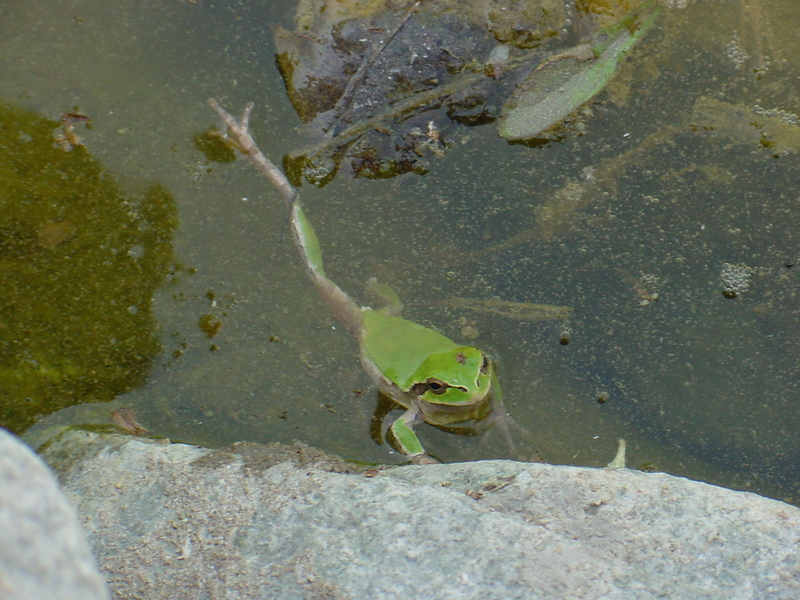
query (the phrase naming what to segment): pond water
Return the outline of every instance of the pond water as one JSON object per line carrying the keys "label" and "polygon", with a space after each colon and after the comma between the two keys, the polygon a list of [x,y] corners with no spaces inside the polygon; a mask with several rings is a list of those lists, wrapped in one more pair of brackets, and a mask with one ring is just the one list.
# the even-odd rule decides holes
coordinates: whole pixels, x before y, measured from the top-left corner
{"label": "pond water", "polygon": [[[628,463],[800,503],[800,389],[799,227],[800,177],[799,13],[793,0],[719,0],[666,9],[658,24],[630,54],[577,133],[539,148],[505,142],[492,124],[465,129],[456,146],[426,173],[379,180],[336,178],[323,189],[303,186],[301,196],[319,235],[329,275],[364,305],[372,301],[363,284],[372,276],[392,286],[406,302],[406,317],[490,351],[498,360],[508,410],[533,438],[516,440],[533,457],[533,445],[549,463],[601,466],[612,460],[619,437],[628,441]],[[404,459],[369,436],[376,391],[360,367],[355,344],[327,312],[306,277],[288,233],[284,205],[246,162],[209,163],[194,139],[218,121],[205,100],[212,96],[235,114],[253,100],[253,134],[272,161],[307,144],[274,62],[273,26],[293,29],[294,2],[7,1],[0,10],[0,99],[57,122],[64,113],[88,114],[93,123],[75,127],[93,158],[131,194],[156,182],[174,197],[179,221],[172,243],[175,257],[153,299],[153,331],[163,347],[135,388],[110,402],[107,389],[86,389],[81,404],[48,416],[40,407],[27,439],[39,442],[58,423],[109,423],[112,411],[129,406],[151,434],[215,447],[242,440],[266,443],[296,439],[354,460],[381,463]],[[436,304],[453,296],[571,306],[569,320],[528,323]],[[446,461],[508,457],[505,441],[495,431],[479,437],[459,437],[422,425],[418,432],[431,453]],[[58,239],[51,249],[70,253],[69,243]],[[136,256],[148,249],[120,248]]]}

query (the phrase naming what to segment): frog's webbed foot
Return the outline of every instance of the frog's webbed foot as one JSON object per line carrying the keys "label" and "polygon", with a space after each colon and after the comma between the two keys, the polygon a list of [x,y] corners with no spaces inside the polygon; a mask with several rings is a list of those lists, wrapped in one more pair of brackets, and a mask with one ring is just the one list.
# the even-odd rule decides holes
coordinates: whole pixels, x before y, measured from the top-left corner
{"label": "frog's webbed foot", "polygon": [[513,452],[515,448],[512,434],[512,430],[528,439],[533,437],[532,433],[518,424],[510,415],[502,404],[494,406],[491,417],[492,424],[498,428],[509,446],[509,450]]}
{"label": "frog's webbed foot", "polygon": [[504,405],[494,407],[492,418],[493,423],[500,431],[506,441],[509,450],[509,454],[512,459],[525,462],[537,462],[544,463],[545,461],[539,450],[535,447],[525,443],[525,452],[521,449],[516,447],[513,440],[512,431],[522,435],[526,440],[530,440],[534,437],[532,433],[518,424],[506,410]]}
{"label": "frog's webbed foot", "polygon": [[424,453],[410,457],[412,463],[416,465],[441,464],[441,462],[435,458],[427,454]]}
{"label": "frog's webbed foot", "polygon": [[495,368],[492,375],[493,400],[491,416],[491,424],[497,426],[500,430],[506,441],[509,449],[510,456],[515,460],[530,462],[545,462],[539,450],[529,444],[526,444],[526,450],[531,451],[532,449],[532,454],[525,456],[515,448],[511,432],[512,428],[529,440],[533,438],[533,434],[516,423],[507,411],[503,403],[503,396]]}

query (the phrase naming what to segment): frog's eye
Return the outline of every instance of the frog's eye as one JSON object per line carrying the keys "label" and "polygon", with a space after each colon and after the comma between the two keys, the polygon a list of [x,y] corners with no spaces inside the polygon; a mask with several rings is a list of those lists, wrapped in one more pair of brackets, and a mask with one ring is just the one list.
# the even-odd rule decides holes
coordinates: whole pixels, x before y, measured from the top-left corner
{"label": "frog's eye", "polygon": [[444,394],[449,386],[444,382],[436,378],[428,378],[426,382],[430,391],[436,395],[440,395]]}
{"label": "frog's eye", "polygon": [[489,369],[489,358],[485,355],[483,355],[482,363],[481,364],[480,369],[481,373],[485,374],[488,373]]}

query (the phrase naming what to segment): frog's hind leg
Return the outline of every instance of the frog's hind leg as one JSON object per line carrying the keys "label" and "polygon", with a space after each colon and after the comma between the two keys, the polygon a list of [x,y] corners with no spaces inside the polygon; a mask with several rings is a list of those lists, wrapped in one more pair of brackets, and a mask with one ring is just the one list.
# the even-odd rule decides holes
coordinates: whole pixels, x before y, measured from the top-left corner
{"label": "frog's hind leg", "polygon": [[400,409],[404,410],[406,409],[396,402],[388,395],[378,390],[377,395],[377,403],[371,419],[370,428],[370,436],[377,445],[383,445],[388,430],[391,425],[392,416],[391,413],[396,412]]}

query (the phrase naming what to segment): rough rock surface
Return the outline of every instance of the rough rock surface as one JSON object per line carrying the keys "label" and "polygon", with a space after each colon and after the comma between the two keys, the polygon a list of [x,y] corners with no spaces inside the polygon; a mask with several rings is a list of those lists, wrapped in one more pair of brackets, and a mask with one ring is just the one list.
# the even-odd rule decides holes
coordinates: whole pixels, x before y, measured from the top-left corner
{"label": "rough rock surface", "polygon": [[102,600],[108,598],[106,586],[91,556],[87,542],[74,509],[64,497],[53,474],[29,448],[4,429],[0,429],[0,597],[4,600]]}
{"label": "rough rock surface", "polygon": [[[671,598],[702,599],[799,598],[800,588],[800,509],[775,501],[667,475],[499,461],[391,468],[355,474],[346,464],[301,445],[277,448],[242,445],[216,452],[178,444],[156,444],[120,436],[70,432],[48,447],[44,457],[59,470],[68,495],[78,507],[97,557],[116,598],[174,599],[249,598],[385,598],[468,599],[475,598],[622,599]],[[82,446],[83,457],[66,459]]]}

